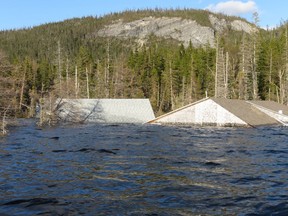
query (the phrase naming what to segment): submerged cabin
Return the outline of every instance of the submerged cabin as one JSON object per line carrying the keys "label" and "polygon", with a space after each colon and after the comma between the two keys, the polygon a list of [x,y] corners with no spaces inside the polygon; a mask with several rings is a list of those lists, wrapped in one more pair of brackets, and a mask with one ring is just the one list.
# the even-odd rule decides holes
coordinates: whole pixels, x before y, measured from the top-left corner
{"label": "submerged cabin", "polygon": [[288,107],[272,101],[249,101],[232,99],[216,98],[206,98],[178,109],[163,115],[149,122],[149,123],[162,124],[183,124],[215,126],[233,126],[252,127],[268,125],[288,125]]}
{"label": "submerged cabin", "polygon": [[57,107],[57,114],[60,119],[65,122],[78,122],[117,123],[145,123],[155,118],[153,110],[150,103],[149,99],[63,99],[56,101]]}

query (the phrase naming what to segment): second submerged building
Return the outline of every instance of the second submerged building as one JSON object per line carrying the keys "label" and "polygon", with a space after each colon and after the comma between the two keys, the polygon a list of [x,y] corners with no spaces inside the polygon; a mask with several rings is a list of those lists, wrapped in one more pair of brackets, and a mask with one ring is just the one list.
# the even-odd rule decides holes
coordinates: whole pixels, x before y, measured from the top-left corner
{"label": "second submerged building", "polygon": [[164,124],[185,124],[196,125],[227,126],[233,126],[252,127],[268,125],[288,125],[288,107],[272,101],[248,101],[232,99],[216,98],[206,98],[178,109],[161,116],[149,122],[149,123]]}

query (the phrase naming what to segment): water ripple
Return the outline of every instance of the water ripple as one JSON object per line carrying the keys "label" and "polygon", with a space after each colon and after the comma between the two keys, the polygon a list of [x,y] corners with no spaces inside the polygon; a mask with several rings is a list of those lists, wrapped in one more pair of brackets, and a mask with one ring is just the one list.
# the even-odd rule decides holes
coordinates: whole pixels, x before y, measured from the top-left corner
{"label": "water ripple", "polygon": [[1,148],[0,153],[0,215],[7,215],[152,215],[284,215],[288,215],[288,175],[287,171],[288,163],[287,128],[272,128],[266,127],[254,129],[214,128],[208,128],[142,125],[86,125],[64,126],[39,130],[33,121],[23,120],[22,126],[12,129],[12,133],[7,137],[0,139]]}

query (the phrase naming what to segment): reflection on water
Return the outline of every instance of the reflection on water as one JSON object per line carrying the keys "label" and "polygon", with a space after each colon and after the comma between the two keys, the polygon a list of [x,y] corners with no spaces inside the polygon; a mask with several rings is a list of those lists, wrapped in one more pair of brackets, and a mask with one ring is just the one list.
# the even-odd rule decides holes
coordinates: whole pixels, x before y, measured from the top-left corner
{"label": "reflection on water", "polygon": [[146,125],[80,125],[71,127],[65,126],[41,130],[31,121],[23,121],[23,125],[14,129],[8,137],[0,139],[0,215],[7,215],[192,215],[288,215],[288,128],[226,129],[185,127],[169,127]]}

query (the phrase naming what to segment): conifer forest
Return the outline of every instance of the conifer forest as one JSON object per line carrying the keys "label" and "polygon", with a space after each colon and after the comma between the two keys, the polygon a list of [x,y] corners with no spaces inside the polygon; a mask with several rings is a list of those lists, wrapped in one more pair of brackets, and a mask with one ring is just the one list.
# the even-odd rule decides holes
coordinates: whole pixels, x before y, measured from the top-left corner
{"label": "conifer forest", "polygon": [[[229,30],[219,33],[215,31],[215,45],[206,44],[201,46],[194,46],[191,40],[188,46],[176,40],[164,38],[151,34],[143,44],[139,44],[136,38],[102,37],[95,34],[96,30],[120,18],[126,21],[138,19],[150,16],[170,16],[195,19],[201,25],[209,25],[207,18],[207,11],[182,10],[152,11],[129,11],[107,15],[103,17],[86,17],[67,20],[24,29],[0,31],[0,116],[30,117],[34,115],[36,104],[43,99],[56,98],[149,98],[153,107],[155,114],[159,115],[206,97],[221,97],[234,99],[257,100],[271,100],[284,104],[288,104],[288,23],[284,22],[274,29],[263,29],[257,26],[257,16],[254,24],[258,30],[251,34],[245,32]],[[231,17],[220,15],[227,19],[232,19]]]}

